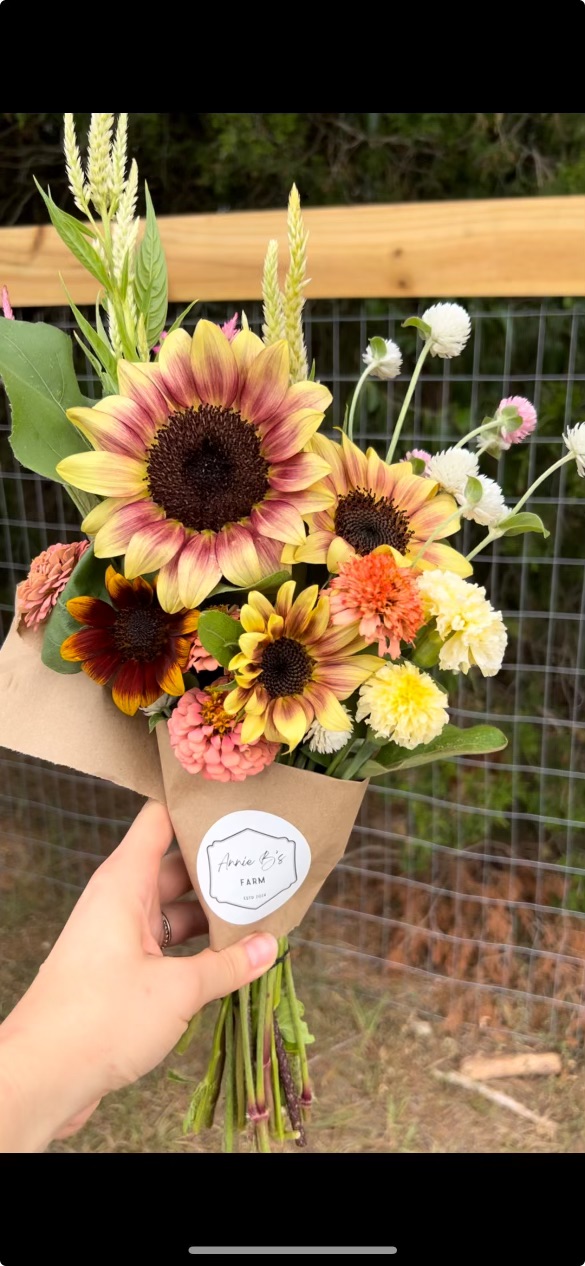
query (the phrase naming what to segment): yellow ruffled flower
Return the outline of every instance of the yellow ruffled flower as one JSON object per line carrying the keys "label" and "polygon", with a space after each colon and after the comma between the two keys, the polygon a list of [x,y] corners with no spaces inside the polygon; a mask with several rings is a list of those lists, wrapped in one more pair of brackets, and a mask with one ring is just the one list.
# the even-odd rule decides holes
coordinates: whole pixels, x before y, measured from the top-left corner
{"label": "yellow ruffled flower", "polygon": [[422,744],[428,744],[440,734],[448,720],[446,696],[429,675],[422,672],[411,663],[398,664],[386,664],[361,687],[356,717],[358,721],[367,719],[372,730],[377,734],[393,741],[403,748],[412,749]]}
{"label": "yellow ruffled flower", "polygon": [[450,572],[437,570],[424,573],[417,581],[427,619],[435,618],[438,632],[444,643],[439,654],[439,665],[442,670],[468,672],[470,667],[476,665],[485,677],[495,676],[500,670],[507,643],[507,634],[501,613],[494,609],[487,598],[485,588],[468,582]]}

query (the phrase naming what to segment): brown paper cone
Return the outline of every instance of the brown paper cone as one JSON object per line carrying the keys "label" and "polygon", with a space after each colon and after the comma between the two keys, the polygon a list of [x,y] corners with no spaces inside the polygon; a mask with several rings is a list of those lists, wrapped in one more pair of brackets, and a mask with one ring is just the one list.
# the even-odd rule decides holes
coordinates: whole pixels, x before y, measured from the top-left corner
{"label": "brown paper cone", "polygon": [[77,770],[164,802],[164,791],[157,745],[154,736],[148,733],[147,719],[142,716],[132,718],[125,715],[113,704],[110,691],[99,686],[83,673],[68,675],[57,674],[41,662],[42,633],[32,630],[17,631],[16,619],[0,652],[0,746]]}
{"label": "brown paper cone", "polygon": [[[347,782],[277,764],[242,782],[216,783],[185,772],[171,749],[167,727],[161,723],[156,728],[168,810],[194,888],[208,916],[211,948],[220,949],[255,931],[265,930],[282,937],[299,924],[327,877],[343,854],[367,787],[367,782]],[[225,919],[212,909],[201,886],[198,860],[202,843],[208,832],[214,849],[216,835],[211,829],[217,825],[217,840],[221,842],[221,863],[237,873],[237,884],[255,883],[256,863],[244,861],[250,850],[246,841],[247,832],[232,833],[221,824],[224,816],[241,811],[259,810],[285,820],[283,828],[290,824],[306,839],[310,848],[310,869],[292,896],[271,913],[263,917],[259,906],[258,917],[246,922],[229,922],[229,915],[239,918],[237,905],[225,903]],[[260,900],[264,894],[250,887],[241,900]],[[267,852],[273,860],[275,841],[269,835]],[[205,869],[208,860],[203,855],[210,846],[207,840],[201,852]],[[284,849],[292,844],[283,829]]]}

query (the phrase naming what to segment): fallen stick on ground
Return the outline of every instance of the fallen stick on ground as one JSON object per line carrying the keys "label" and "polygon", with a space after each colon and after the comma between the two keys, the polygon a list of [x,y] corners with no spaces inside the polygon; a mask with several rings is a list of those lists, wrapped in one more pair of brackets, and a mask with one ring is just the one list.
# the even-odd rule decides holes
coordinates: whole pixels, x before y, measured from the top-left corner
{"label": "fallen stick on ground", "polygon": [[555,1134],[558,1125],[549,1118],[540,1116],[510,1096],[456,1072],[443,1072],[438,1069],[433,1069],[432,1073],[435,1078],[472,1091],[530,1121],[549,1134]]}
{"label": "fallen stick on ground", "polygon": [[487,1057],[479,1055],[465,1058],[461,1064],[461,1074],[474,1080],[481,1081],[508,1077],[542,1075],[554,1075],[562,1073],[562,1066],[560,1056],[554,1052],[546,1053],[523,1053],[506,1056]]}

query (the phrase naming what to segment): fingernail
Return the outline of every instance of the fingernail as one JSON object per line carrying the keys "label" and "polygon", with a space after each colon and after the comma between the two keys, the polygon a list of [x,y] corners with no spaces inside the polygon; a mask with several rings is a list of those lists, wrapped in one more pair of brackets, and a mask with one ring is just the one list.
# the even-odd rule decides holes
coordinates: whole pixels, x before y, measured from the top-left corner
{"label": "fingernail", "polygon": [[274,960],[277,954],[278,943],[275,937],[268,933],[255,934],[246,939],[244,943],[250,966],[255,969],[264,966],[268,967]]}

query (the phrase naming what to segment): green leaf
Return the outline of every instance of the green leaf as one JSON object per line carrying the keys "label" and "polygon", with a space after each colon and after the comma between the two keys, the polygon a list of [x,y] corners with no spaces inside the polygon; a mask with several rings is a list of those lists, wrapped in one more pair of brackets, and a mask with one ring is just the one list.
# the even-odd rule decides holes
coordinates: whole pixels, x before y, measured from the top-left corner
{"label": "green leaf", "polygon": [[43,323],[2,320],[0,324],[0,371],[11,406],[12,416],[11,446],[15,455],[22,465],[50,479],[59,480],[55,465],[65,457],[89,446],[66,417],[65,409],[82,404],[94,404],[82,395],[74,373],[71,341],[65,333],[57,328]]}
{"label": "green leaf", "polygon": [[164,327],[167,315],[168,303],[168,279],[166,262],[153,205],[147,185],[145,185],[146,209],[146,219],[145,232],[137,254],[134,286],[138,307],[144,318],[147,342],[150,349],[156,343]]}
{"label": "green leaf", "polygon": [[540,533],[546,538],[550,536],[550,532],[545,527],[539,516],[530,512],[520,512],[517,514],[512,514],[500,522],[497,526],[499,532],[506,535],[513,536],[530,532]]}
{"label": "green leaf", "polygon": [[[289,1000],[285,993],[282,993],[276,1012],[276,1016],[286,1049],[291,1053],[296,1053],[298,1049],[296,1043],[295,1030]],[[303,1018],[305,1011],[304,1005],[297,997],[297,1004],[301,1020],[301,1028],[305,1046],[314,1043],[315,1039],[309,1030],[306,1022]]]}
{"label": "green leaf", "polygon": [[417,637],[411,661],[420,668],[427,669],[435,666],[438,662],[439,654],[443,644],[443,640],[437,632],[433,622],[432,626],[428,625],[423,628]]}
{"label": "green leaf", "polygon": [[466,482],[464,493],[465,500],[468,505],[475,505],[483,498],[483,488],[479,479],[470,475]]}
{"label": "green leaf", "polygon": [[374,336],[369,340],[369,344],[374,360],[382,360],[387,354],[387,348],[385,339],[379,336]]}
{"label": "green leaf", "polygon": [[41,654],[42,662],[51,669],[65,675],[81,672],[81,664],[65,661],[61,656],[60,649],[63,642],[70,635],[80,630],[80,624],[74,620],[67,610],[66,603],[72,598],[80,596],[91,596],[109,600],[105,585],[105,571],[108,565],[107,560],[97,560],[94,555],[93,544],[81,558],[73,572],[67,585],[60,596],[46,627]]}
{"label": "green leaf", "polygon": [[148,728],[149,734],[152,733],[161,720],[168,720],[168,716],[166,712],[162,711],[148,717]]}
{"label": "green leaf", "polygon": [[117,376],[117,361],[108,342],[101,338],[94,328],[77,307],[73,301],[65,284],[61,278],[68,301],[74,316],[81,331],[106,372],[115,380]]}
{"label": "green leaf", "polygon": [[245,595],[254,590],[264,593],[275,592],[281,585],[292,578],[289,570],[281,570],[246,587],[237,587],[222,581],[213,589],[208,598],[212,598],[220,594],[230,595],[234,597]]}
{"label": "green leaf", "polygon": [[426,469],[426,465],[425,461],[420,458],[411,458],[410,463],[414,474],[418,476],[423,476]]}
{"label": "green leaf", "polygon": [[439,736],[430,743],[408,750],[390,742],[380,749],[375,759],[366,763],[360,772],[362,777],[376,777],[440,760],[454,759],[460,756],[481,755],[501,750],[507,746],[507,738],[500,730],[492,726],[480,725],[464,729],[448,724]]}
{"label": "green leaf", "polygon": [[92,244],[92,231],[90,226],[63,211],[55,204],[50,195],[45,193],[35,177],[35,183],[47,207],[53,225],[64,243],[74,256],[101,285],[107,289],[109,285],[108,276],[103,262]]}
{"label": "green leaf", "polygon": [[200,301],[194,300],[182,311],[173,323],[168,332],[170,334],[182,327],[184,321],[195,305]]}
{"label": "green leaf", "polygon": [[431,335],[432,331],[431,327],[421,319],[417,317],[411,317],[402,322],[402,328],[415,327],[425,339]]}
{"label": "green leaf", "polygon": [[243,631],[241,623],[222,612],[214,610],[206,610],[201,613],[198,625],[197,632],[202,645],[207,652],[215,658],[221,666],[227,667],[230,661],[238,651],[238,639]]}

